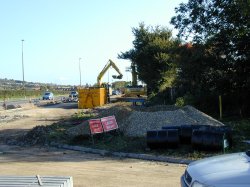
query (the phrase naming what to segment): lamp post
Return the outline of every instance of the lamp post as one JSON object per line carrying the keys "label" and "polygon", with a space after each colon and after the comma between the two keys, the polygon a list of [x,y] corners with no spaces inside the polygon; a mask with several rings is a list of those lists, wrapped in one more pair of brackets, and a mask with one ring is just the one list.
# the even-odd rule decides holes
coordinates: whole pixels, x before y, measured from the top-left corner
{"label": "lamp post", "polygon": [[80,88],[81,86],[81,65],[80,64],[81,58],[79,58],[79,68],[80,80]]}
{"label": "lamp post", "polygon": [[24,39],[20,40],[22,41],[22,69],[23,83],[24,97],[26,98],[25,88],[24,75],[24,60],[23,49],[23,45]]}

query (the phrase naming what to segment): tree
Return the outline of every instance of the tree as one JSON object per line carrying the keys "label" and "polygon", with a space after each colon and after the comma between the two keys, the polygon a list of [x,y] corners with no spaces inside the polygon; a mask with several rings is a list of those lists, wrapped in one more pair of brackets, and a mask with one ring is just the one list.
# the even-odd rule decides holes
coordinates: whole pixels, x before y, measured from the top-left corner
{"label": "tree", "polygon": [[112,83],[112,88],[116,90],[120,90],[120,89],[125,87],[128,83],[125,81],[116,81]]}
{"label": "tree", "polygon": [[127,59],[131,60],[131,68],[135,68],[139,79],[147,84],[148,94],[156,94],[161,91],[165,90],[167,87],[171,87],[174,79],[176,75],[176,66],[174,62],[174,48],[180,43],[172,37],[172,32],[168,29],[163,27],[157,26],[156,27],[146,26],[142,23],[140,23],[138,28],[133,28],[132,31],[135,37],[133,42],[134,48],[128,51],[122,53],[117,56],[122,59]]}
{"label": "tree", "polygon": [[[201,43],[206,49],[206,54],[213,58],[212,63],[207,65],[207,70],[206,74],[212,76],[210,80],[217,92],[216,92],[227,96],[231,95],[232,98],[238,98],[238,103],[240,110],[249,106],[250,103],[244,102],[250,94],[250,48],[250,0],[189,0],[187,4],[182,3],[176,10],[177,15],[172,18],[171,22],[179,32],[178,37],[186,39],[190,37],[193,39],[193,43],[200,45]],[[213,71],[209,70],[210,67]]]}

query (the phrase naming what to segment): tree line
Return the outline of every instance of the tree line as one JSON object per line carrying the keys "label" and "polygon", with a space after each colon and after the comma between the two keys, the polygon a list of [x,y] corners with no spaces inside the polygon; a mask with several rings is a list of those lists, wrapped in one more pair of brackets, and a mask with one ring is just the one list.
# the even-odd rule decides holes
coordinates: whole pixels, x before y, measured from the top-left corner
{"label": "tree line", "polygon": [[133,48],[118,55],[120,59],[129,59],[131,62],[131,66],[135,66],[137,74],[139,79],[147,84],[148,96],[153,103],[161,103],[183,105],[190,104],[195,106],[204,111],[212,114],[218,112],[218,97],[222,96],[223,110],[226,115],[232,115],[249,116],[250,112],[250,61],[250,0],[189,0],[188,3],[182,3],[175,9],[176,15],[172,18],[170,23],[179,31],[177,37],[173,37],[172,31],[166,27],[160,26],[147,26],[141,22],[138,27],[132,29],[135,38],[133,42]]}

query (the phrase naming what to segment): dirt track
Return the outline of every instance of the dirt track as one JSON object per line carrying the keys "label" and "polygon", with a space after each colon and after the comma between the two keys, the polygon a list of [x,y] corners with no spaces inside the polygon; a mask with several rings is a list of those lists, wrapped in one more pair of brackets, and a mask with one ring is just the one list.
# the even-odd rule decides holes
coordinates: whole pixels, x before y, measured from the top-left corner
{"label": "dirt track", "polygon": [[0,116],[10,116],[10,118],[16,116],[21,117],[14,120],[0,121],[0,175],[34,175],[69,176],[73,176],[74,186],[158,186],[171,186],[175,187],[179,186],[179,180],[184,171],[186,166],[175,164],[151,162],[147,161],[132,159],[122,159],[111,157],[104,157],[99,155],[76,152],[77,151],[62,150],[54,148],[36,148],[38,147],[23,148],[12,146],[8,146],[3,143],[5,139],[18,134],[23,133],[35,126],[40,125],[48,125],[58,120],[71,115],[77,111],[77,109],[71,108],[69,104],[61,104],[45,108],[36,108],[23,110],[1,111]]}

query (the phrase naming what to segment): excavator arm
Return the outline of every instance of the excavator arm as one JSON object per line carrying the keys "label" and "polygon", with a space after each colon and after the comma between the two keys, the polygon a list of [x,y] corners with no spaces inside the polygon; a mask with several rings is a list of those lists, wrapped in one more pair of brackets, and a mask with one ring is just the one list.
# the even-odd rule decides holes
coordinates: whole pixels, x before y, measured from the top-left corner
{"label": "excavator arm", "polygon": [[111,76],[115,79],[122,79],[123,76],[119,69],[112,60],[109,59],[108,63],[107,63],[99,74],[97,78],[97,83],[100,87],[101,85],[101,80],[104,75],[111,66],[116,70],[119,75],[116,76],[116,75]]}

